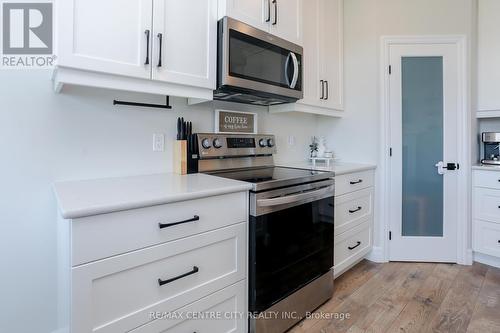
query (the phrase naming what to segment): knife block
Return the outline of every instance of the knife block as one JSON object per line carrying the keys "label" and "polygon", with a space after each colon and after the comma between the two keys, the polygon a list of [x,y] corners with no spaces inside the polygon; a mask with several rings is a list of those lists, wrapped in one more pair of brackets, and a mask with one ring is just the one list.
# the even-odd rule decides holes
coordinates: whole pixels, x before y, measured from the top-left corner
{"label": "knife block", "polygon": [[187,159],[188,155],[187,148],[187,140],[174,140],[173,161],[173,172],[182,175],[186,175],[188,171],[188,167]]}

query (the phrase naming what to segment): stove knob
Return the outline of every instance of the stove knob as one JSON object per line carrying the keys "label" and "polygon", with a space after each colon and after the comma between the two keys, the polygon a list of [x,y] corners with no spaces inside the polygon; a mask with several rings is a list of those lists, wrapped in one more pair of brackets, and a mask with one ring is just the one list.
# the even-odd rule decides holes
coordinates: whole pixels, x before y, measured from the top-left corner
{"label": "stove knob", "polygon": [[206,149],[207,149],[211,148],[211,143],[209,139],[206,138],[202,140],[202,147]]}
{"label": "stove knob", "polygon": [[220,139],[217,138],[213,140],[213,144],[214,148],[218,149],[222,147],[222,143],[221,143]]}
{"label": "stove knob", "polygon": [[267,145],[267,143],[265,139],[260,139],[259,142],[259,146],[262,147],[266,147]]}
{"label": "stove knob", "polygon": [[275,144],[273,139],[271,138],[267,140],[267,146],[270,147],[274,147]]}

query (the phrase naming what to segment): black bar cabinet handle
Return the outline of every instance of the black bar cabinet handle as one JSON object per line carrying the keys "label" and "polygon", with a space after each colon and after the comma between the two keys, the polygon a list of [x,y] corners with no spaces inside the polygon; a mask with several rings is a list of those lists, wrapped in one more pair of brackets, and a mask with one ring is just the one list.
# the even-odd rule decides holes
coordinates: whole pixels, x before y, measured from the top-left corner
{"label": "black bar cabinet handle", "polygon": [[193,218],[187,219],[182,221],[170,223],[164,223],[166,224],[160,223],[159,224],[159,228],[161,229],[174,226],[191,222],[194,222],[200,220],[200,218],[198,215],[194,215]]}
{"label": "black bar cabinet handle", "polygon": [[359,241],[358,240],[356,245],[352,247],[348,247],[349,250],[352,250],[356,248],[361,245],[361,242]]}
{"label": "black bar cabinet handle", "polygon": [[268,0],[268,16],[266,20],[264,21],[266,22],[270,22],[271,18],[271,0]]}
{"label": "black bar cabinet handle", "polygon": [[320,99],[324,99],[324,80],[320,80],[321,90],[321,95]]}
{"label": "black bar cabinet handle", "polygon": [[163,34],[159,32],[157,36],[159,40],[159,57],[157,67],[162,67],[162,50]]}
{"label": "black bar cabinet handle", "polygon": [[146,40],[146,57],[144,65],[149,65],[150,61],[149,58],[150,40],[150,30],[148,29],[149,30],[145,30]]}
{"label": "black bar cabinet handle", "polygon": [[275,10],[275,15],[274,22],[271,24],[275,25],[277,24],[278,18],[278,11],[277,0],[273,0],[273,2]]}
{"label": "black bar cabinet handle", "polygon": [[349,213],[354,213],[360,211],[362,208],[363,207],[359,206],[357,208],[353,210],[349,210]]}
{"label": "black bar cabinet handle", "polygon": [[176,277],[165,280],[161,280],[159,277],[158,282],[159,286],[163,286],[164,285],[175,281],[193,274],[197,273],[199,270],[200,269],[196,266],[193,266],[193,269],[189,272],[182,274]]}
{"label": "black bar cabinet handle", "polygon": [[350,184],[353,185],[358,184],[363,182],[362,178],[361,180],[360,178],[358,181],[350,181]]}
{"label": "black bar cabinet handle", "polygon": [[325,83],[326,89],[325,87],[326,93],[325,101],[326,100],[330,99],[329,98],[329,83],[326,79]]}

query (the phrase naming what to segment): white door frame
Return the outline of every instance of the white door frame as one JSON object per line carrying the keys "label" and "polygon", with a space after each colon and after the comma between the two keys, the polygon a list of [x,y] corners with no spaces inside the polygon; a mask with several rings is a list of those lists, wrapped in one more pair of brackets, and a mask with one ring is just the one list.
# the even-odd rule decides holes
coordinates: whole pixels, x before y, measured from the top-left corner
{"label": "white door frame", "polygon": [[457,224],[457,263],[471,265],[472,261],[470,222],[471,207],[470,198],[470,181],[471,175],[470,148],[471,123],[469,97],[469,81],[466,38],[463,34],[446,36],[382,36],[381,41],[381,59],[380,66],[381,92],[381,141],[379,182],[380,186],[380,197],[379,226],[381,231],[380,240],[382,261],[389,262],[389,240],[388,236],[390,224],[390,188],[391,166],[389,153],[390,149],[390,115],[389,84],[390,46],[395,45],[424,44],[452,44],[457,46],[458,74],[459,80],[458,103],[458,135],[463,140],[456,143],[460,147],[458,153],[460,166],[458,178],[458,192],[459,210]]}

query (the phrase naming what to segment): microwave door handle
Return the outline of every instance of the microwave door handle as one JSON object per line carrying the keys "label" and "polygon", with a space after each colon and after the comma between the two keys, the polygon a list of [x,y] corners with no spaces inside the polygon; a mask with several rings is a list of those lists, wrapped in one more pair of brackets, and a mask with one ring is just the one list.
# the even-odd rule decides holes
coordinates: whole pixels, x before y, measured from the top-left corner
{"label": "microwave door handle", "polygon": [[296,85],[298,80],[299,70],[298,60],[295,54],[296,53],[291,52],[290,54],[293,62],[294,67],[294,71],[291,84],[289,85],[291,89],[295,89]]}
{"label": "microwave door handle", "polygon": [[291,56],[294,53],[290,52],[286,59],[285,64],[285,78],[287,86],[291,88],[291,83],[289,78],[288,69]]}
{"label": "microwave door handle", "polygon": [[262,207],[268,207],[292,203],[303,200],[310,199],[320,198],[325,195],[330,194],[333,196],[334,188],[332,185],[326,187],[309,191],[302,193],[298,194],[288,195],[281,197],[274,198],[268,199],[261,199],[257,200],[257,206]]}

